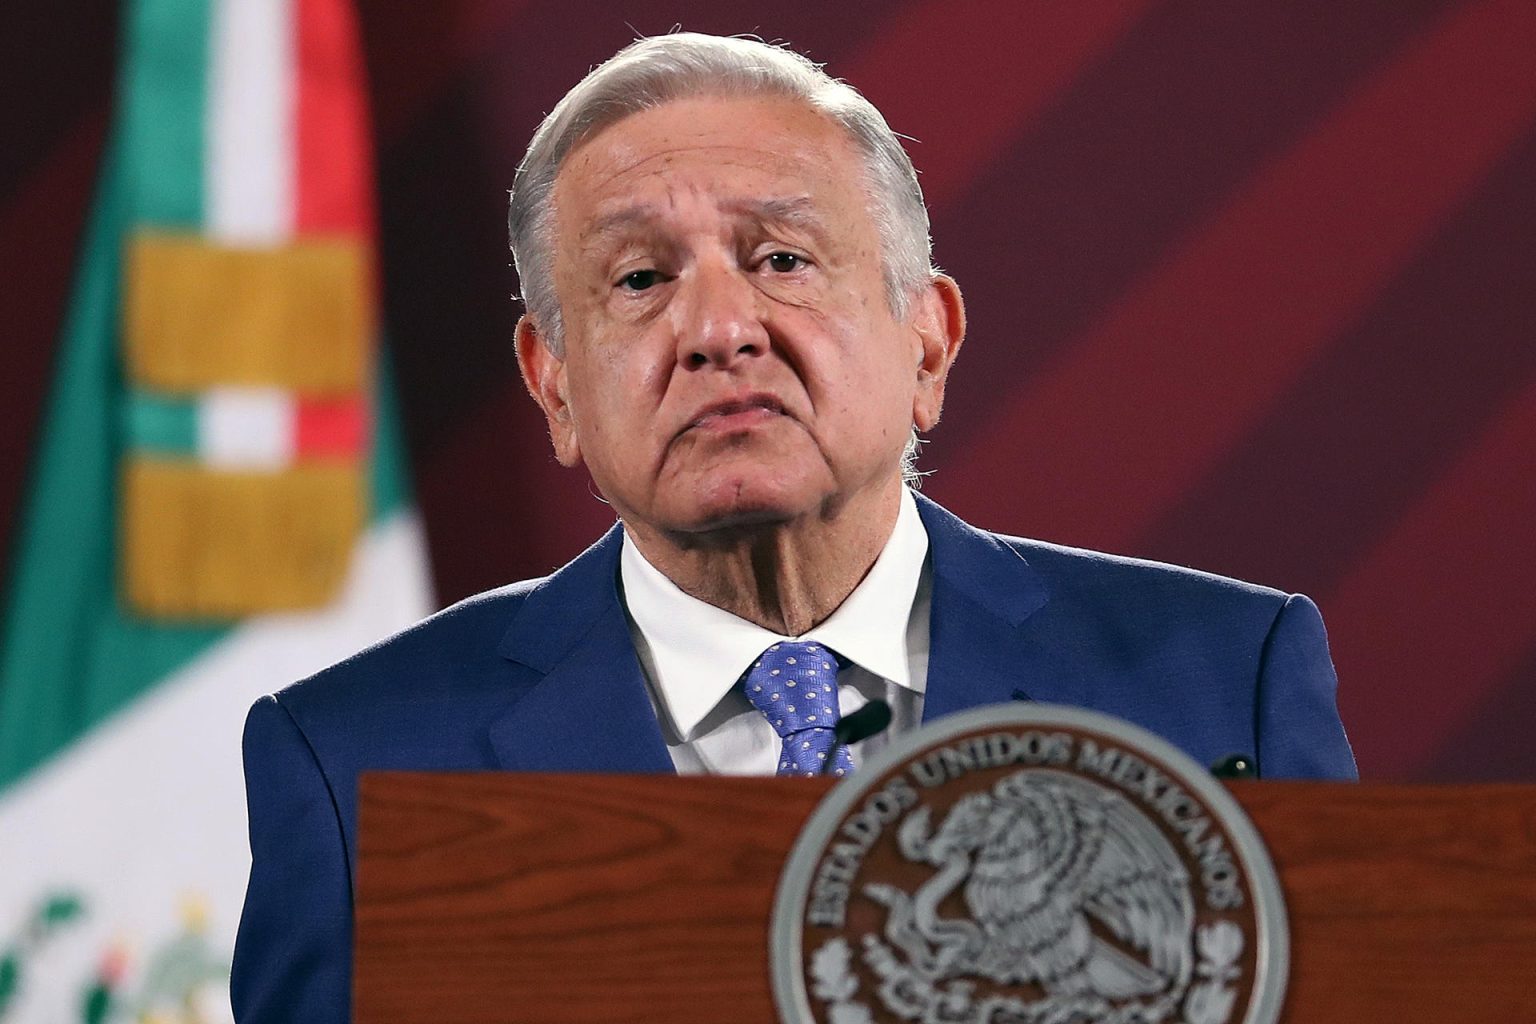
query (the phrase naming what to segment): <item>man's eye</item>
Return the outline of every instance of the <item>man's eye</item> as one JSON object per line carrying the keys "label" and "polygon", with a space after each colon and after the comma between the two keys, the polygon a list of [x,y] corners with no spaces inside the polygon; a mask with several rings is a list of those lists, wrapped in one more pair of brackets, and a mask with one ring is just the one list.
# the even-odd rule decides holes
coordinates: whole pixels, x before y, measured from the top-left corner
{"label": "man's eye", "polygon": [[805,262],[803,258],[793,253],[783,252],[775,252],[768,257],[767,262],[770,268],[777,273],[789,273],[803,266]]}
{"label": "man's eye", "polygon": [[622,288],[633,291],[645,291],[660,282],[661,276],[658,271],[651,269],[634,271],[624,276],[619,283]]}

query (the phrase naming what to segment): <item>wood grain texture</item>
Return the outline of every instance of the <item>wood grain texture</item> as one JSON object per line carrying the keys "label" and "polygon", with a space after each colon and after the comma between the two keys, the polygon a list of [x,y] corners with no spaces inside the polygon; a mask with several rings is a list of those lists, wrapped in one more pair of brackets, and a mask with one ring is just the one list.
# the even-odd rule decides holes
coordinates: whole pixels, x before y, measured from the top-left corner
{"label": "wood grain texture", "polygon": [[1232,787],[1268,844],[1280,875],[1292,922],[1293,962],[1285,1022],[1340,1020],[1485,1024],[1536,1021],[1536,785],[1426,786],[1251,783]]}
{"label": "wood grain texture", "polygon": [[[767,933],[773,895],[785,854],[827,785],[818,781],[634,776],[392,773],[365,776],[362,784],[355,985],[356,1021],[572,1024],[638,1022],[774,1022],[767,972]],[[1536,1019],[1536,786],[1425,787],[1248,782],[1231,787],[1267,839],[1286,892],[1292,925],[1293,967],[1284,1021],[1486,1022]]]}

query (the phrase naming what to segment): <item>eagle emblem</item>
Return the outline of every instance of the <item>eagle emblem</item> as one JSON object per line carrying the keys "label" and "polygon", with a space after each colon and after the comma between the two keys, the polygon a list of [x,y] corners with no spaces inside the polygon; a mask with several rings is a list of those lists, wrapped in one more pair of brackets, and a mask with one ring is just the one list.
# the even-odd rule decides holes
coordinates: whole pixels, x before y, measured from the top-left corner
{"label": "eagle emblem", "polygon": [[[887,979],[882,995],[895,1012],[935,1002],[923,996],[943,990],[956,1011],[982,979],[1007,987],[1034,986],[1043,994],[1026,1020],[1097,1020],[1118,1007],[1117,1020],[1163,1020],[1192,976],[1194,915],[1188,873],[1167,838],[1128,800],[1110,789],[1065,773],[1046,770],[1011,774],[986,791],[962,796],[935,829],[929,806],[919,806],[908,814],[897,831],[898,846],[906,859],[936,868],[935,874],[909,894],[889,883],[869,883],[863,891],[887,909],[883,941],[866,942]],[[958,891],[965,914],[945,913],[944,906]]]}
{"label": "eagle emblem", "polygon": [[781,878],[774,920],[772,970],[780,1018],[791,1024],[1276,1024],[1282,1007],[1290,954],[1282,891],[1261,840],[1234,797],[1210,773],[1165,741],[1130,724],[1085,709],[1035,705],[973,709],[938,721],[895,741],[831,791],[807,823]]}

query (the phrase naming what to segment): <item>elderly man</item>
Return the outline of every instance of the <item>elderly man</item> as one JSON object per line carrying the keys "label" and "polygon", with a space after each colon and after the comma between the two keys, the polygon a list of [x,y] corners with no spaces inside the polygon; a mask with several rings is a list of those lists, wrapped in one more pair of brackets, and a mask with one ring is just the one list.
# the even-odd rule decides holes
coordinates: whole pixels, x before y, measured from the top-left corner
{"label": "elderly man", "polygon": [[877,697],[894,707],[894,732],[961,708],[1025,698],[1085,705],[1139,721],[1203,761],[1245,751],[1265,776],[1350,777],[1354,766],[1334,705],[1334,676],[1317,610],[1305,599],[1199,573],[981,533],[904,486],[915,433],[935,425],[966,322],[957,285],[929,267],[927,220],[913,167],[876,109],[797,54],[756,42],[681,34],[639,41],[587,77],[556,107],[536,134],[515,182],[510,229],[528,309],[517,330],[518,359],[562,464],[586,468],[621,524],[559,573],[472,598],[356,658],[257,703],[245,735],[253,866],[232,984],[240,1020],[341,1020],[346,1015],[357,774],[368,769],[525,769],[793,774],[855,771],[860,755],[832,742],[836,719]]}

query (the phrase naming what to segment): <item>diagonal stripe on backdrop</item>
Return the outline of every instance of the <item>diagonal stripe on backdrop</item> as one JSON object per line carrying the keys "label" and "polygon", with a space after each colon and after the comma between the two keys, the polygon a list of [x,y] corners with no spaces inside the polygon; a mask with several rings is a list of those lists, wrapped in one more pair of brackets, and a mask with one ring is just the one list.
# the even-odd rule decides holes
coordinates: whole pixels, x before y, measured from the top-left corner
{"label": "diagonal stripe on backdrop", "polygon": [[1454,214],[1359,319],[1338,337],[1252,431],[1140,539],[1141,550],[1163,560],[1199,566],[1314,594],[1326,594],[1485,429],[1536,370],[1536,263],[1529,251],[1536,232],[1536,131],[1532,131],[1479,186],[1474,199]]}
{"label": "diagonal stripe on backdrop", "polygon": [[1507,677],[1506,685],[1491,693],[1476,711],[1437,741],[1435,755],[1425,761],[1417,775],[1427,781],[1442,783],[1526,781],[1533,777],[1531,738],[1530,680],[1536,680],[1536,643]]}
{"label": "diagonal stripe on backdrop", "polygon": [[1536,492],[1527,476],[1509,470],[1529,463],[1536,446],[1536,380],[1532,380],[1458,463],[1438,481],[1322,603],[1329,618],[1336,662],[1342,680],[1341,703],[1363,773],[1375,778],[1410,778],[1427,766],[1446,735],[1455,733],[1523,660],[1536,640],[1536,541],[1531,540],[1531,524],[1536,521]]}
{"label": "diagonal stripe on backdrop", "polygon": [[6,293],[3,313],[7,327],[7,367],[0,379],[0,434],[8,440],[0,449],[0,579],[9,579],[11,560],[17,556],[15,542],[23,486],[36,432],[40,430],[39,412],[46,389],[58,319],[64,305],[68,281],[66,267],[73,266],[85,211],[83,200],[89,194],[105,144],[107,113],[103,106],[82,117],[13,192],[0,201],[0,236],[7,243],[0,247],[0,280],[13,283]]}
{"label": "diagonal stripe on backdrop", "polygon": [[[914,4],[853,58],[831,70],[863,89],[866,83],[880,83],[867,91],[898,132],[905,125],[928,125],[914,151],[927,204],[935,208],[953,200],[989,158],[996,158],[999,145],[1029,120],[1039,115],[1054,97],[1122,37],[1151,4],[1148,0],[1117,0],[1085,6],[1060,4],[999,4],[982,0]],[[892,68],[943,69],[942,73],[892,75]],[[1019,60],[1019,40],[1029,41],[1030,60]]]}
{"label": "diagonal stripe on backdrop", "polygon": [[975,312],[972,336],[928,459],[941,468],[985,429],[998,407],[999,381],[1026,382],[1048,366],[1197,228],[1210,222],[1242,185],[1302,139],[1407,45],[1463,0],[1398,0],[1389,7],[1318,0],[1223,0],[1219,3],[1157,4],[1103,59],[1058,96],[1038,119],[1005,143],[1003,150],[935,219],[939,261],[955,271]]}
{"label": "diagonal stripe on backdrop", "polygon": [[[432,114],[432,107],[469,71],[490,55],[506,53],[509,40],[506,30],[516,25],[519,37],[535,40],[548,39],[548,34],[526,28],[529,18],[538,14],[527,0],[468,0],[452,4],[371,4],[362,25],[368,52],[389,55],[389,59],[370,69],[378,148],[383,152]],[[567,25],[581,23],[573,18]]]}
{"label": "diagonal stripe on backdrop", "polygon": [[[1335,333],[1399,271],[1431,232],[1536,116],[1536,8],[1517,2],[1488,2],[1459,9],[1389,63],[1309,137],[1247,184],[1213,222],[1195,234],[1012,401],[990,432],[1018,456],[1001,475],[994,453],[963,458],[944,472],[945,490],[990,495],[982,519],[1095,547],[1125,549],[1260,418]],[[969,451],[991,453],[994,445],[976,444]]]}

